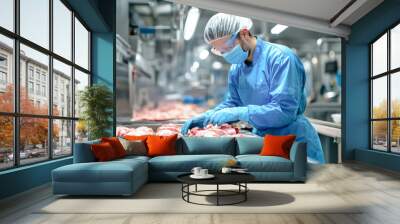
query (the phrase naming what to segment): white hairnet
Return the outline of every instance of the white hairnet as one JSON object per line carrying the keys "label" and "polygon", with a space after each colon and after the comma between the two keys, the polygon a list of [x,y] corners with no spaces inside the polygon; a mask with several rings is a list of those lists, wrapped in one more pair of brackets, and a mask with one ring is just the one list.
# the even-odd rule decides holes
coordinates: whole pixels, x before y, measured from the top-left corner
{"label": "white hairnet", "polygon": [[207,43],[211,41],[225,36],[234,34],[240,30],[245,28],[250,29],[253,24],[251,19],[243,17],[227,14],[221,13],[217,13],[210,18],[205,27],[204,34],[204,38]]}

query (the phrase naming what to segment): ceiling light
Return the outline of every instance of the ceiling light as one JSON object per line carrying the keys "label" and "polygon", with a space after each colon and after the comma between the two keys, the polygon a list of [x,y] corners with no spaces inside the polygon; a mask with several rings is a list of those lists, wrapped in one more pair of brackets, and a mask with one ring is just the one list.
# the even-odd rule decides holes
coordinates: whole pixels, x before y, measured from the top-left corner
{"label": "ceiling light", "polygon": [[288,28],[288,26],[279,24],[275,25],[271,30],[271,34],[273,34],[277,35],[284,31],[284,30]]}
{"label": "ceiling light", "polygon": [[323,41],[322,38],[318,38],[316,43],[317,43],[318,46],[321,46]]}
{"label": "ceiling light", "polygon": [[196,73],[198,69],[200,64],[198,63],[200,62],[195,61],[192,65],[190,69],[190,70],[192,73]]}
{"label": "ceiling light", "polygon": [[199,58],[202,60],[205,60],[209,55],[209,51],[206,49],[202,49],[199,54]]}
{"label": "ceiling light", "polygon": [[185,22],[184,31],[184,39],[186,40],[190,40],[193,36],[194,33],[197,26],[198,21],[200,16],[200,12],[198,8],[192,7],[189,11]]}
{"label": "ceiling light", "polygon": [[191,80],[192,76],[192,74],[188,72],[185,73],[185,77],[187,80]]}
{"label": "ceiling light", "polygon": [[330,51],[329,52],[329,58],[331,59],[335,59],[336,57],[336,53],[332,50]]}
{"label": "ceiling light", "polygon": [[196,73],[197,72],[197,68],[196,68],[192,66],[190,69],[190,70],[192,73]]}
{"label": "ceiling light", "polygon": [[200,66],[199,62],[195,61],[192,66],[196,68],[196,69],[199,68],[199,64]]}
{"label": "ceiling light", "polygon": [[213,62],[212,67],[213,69],[218,70],[222,68],[222,63],[218,61],[214,61],[216,62]]}
{"label": "ceiling light", "polygon": [[313,56],[311,60],[312,64],[316,65],[318,62],[318,58],[314,56],[314,58]]}

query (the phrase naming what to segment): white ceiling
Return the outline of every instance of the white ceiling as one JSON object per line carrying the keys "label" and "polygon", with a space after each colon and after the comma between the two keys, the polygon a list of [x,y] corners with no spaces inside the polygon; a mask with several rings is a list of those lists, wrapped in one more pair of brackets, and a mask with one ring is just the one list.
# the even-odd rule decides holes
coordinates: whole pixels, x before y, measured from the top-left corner
{"label": "white ceiling", "polygon": [[[248,0],[246,4],[258,7],[268,8],[295,14],[305,16],[307,16],[320,19],[329,20],[347,4],[352,0]],[[245,1],[237,0],[226,0],[230,2],[242,3]]]}
{"label": "white ceiling", "polygon": [[[314,31],[338,36],[347,38],[351,31],[350,26],[382,2],[384,0],[246,0],[167,0],[169,1],[215,11],[228,13],[252,18],[267,22],[278,23],[290,26]],[[347,6],[350,2],[352,4],[337,17],[334,16]]]}

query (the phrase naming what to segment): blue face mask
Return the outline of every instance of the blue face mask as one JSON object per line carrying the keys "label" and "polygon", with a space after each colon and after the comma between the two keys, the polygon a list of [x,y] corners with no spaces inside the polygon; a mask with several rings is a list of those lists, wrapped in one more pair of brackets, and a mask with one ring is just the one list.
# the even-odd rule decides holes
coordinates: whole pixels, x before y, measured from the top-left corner
{"label": "blue face mask", "polygon": [[248,55],[248,52],[243,50],[240,45],[239,43],[238,45],[234,47],[234,48],[227,52],[222,55],[223,57],[228,63],[233,64],[239,64],[243,62],[247,59]]}

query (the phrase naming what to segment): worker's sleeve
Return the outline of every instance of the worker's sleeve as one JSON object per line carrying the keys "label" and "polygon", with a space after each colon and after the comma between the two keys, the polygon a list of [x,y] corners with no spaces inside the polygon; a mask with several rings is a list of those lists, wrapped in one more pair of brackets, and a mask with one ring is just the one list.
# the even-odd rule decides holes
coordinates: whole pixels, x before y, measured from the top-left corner
{"label": "worker's sleeve", "polygon": [[241,106],[242,104],[239,96],[237,90],[237,82],[236,78],[238,74],[236,74],[237,69],[230,69],[229,73],[228,74],[228,93],[226,99],[214,108],[212,109],[214,112],[222,109],[227,108]]}
{"label": "worker's sleeve", "polygon": [[270,83],[270,102],[265,105],[248,105],[248,122],[254,127],[258,129],[277,128],[285,126],[295,121],[301,98],[303,85],[301,80],[303,78],[297,63],[294,59],[289,56],[281,56],[274,61],[270,66],[270,70],[269,71],[271,76]]}

